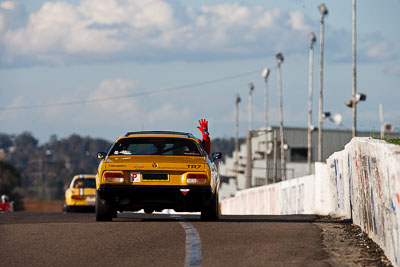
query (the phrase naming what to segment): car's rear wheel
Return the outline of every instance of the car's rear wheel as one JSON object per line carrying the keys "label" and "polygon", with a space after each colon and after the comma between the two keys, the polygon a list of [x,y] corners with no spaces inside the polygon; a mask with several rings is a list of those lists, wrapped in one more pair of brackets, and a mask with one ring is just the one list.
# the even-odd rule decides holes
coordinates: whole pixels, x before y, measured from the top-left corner
{"label": "car's rear wheel", "polygon": [[113,208],[110,202],[104,199],[101,199],[99,196],[98,192],[96,192],[96,221],[112,221],[113,215],[114,215]]}
{"label": "car's rear wheel", "polygon": [[204,207],[202,211],[201,212],[201,220],[210,221],[217,221],[219,218],[219,209],[218,196],[218,192],[216,192],[213,196],[208,206]]}
{"label": "car's rear wheel", "polygon": [[65,212],[69,213],[74,212],[74,207],[66,205],[65,210]]}

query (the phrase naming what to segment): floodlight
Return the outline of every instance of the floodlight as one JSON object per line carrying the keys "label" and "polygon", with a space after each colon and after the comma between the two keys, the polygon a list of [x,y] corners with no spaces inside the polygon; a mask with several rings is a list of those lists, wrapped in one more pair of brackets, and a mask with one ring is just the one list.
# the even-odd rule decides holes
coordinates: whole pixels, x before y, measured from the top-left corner
{"label": "floodlight", "polygon": [[281,53],[276,53],[275,56],[278,63],[279,64],[283,62],[284,60],[283,54]]}
{"label": "floodlight", "polygon": [[356,100],[357,102],[361,101],[365,101],[366,99],[366,95],[361,93],[357,93],[356,96]]}
{"label": "floodlight", "polygon": [[290,149],[289,148],[289,145],[286,143],[283,144],[283,149],[286,150]]}
{"label": "floodlight", "polygon": [[329,112],[323,112],[321,115],[322,119],[325,119],[330,117],[331,115],[331,113]]}
{"label": "floodlight", "polygon": [[342,115],[338,113],[334,115],[331,119],[332,123],[333,122],[338,126],[340,126],[342,121]]}
{"label": "floodlight", "polygon": [[239,94],[235,94],[236,102],[236,104],[239,104],[241,102],[241,98],[240,98]]}
{"label": "floodlight", "polygon": [[322,16],[324,16],[328,14],[328,10],[324,3],[321,3],[318,7],[319,10]]}
{"label": "floodlight", "polygon": [[308,36],[312,43],[316,42],[316,37],[314,33],[315,32],[310,32],[308,35]]}
{"label": "floodlight", "polygon": [[267,68],[263,70],[262,75],[263,78],[266,79],[268,78],[270,72],[271,71]]}
{"label": "floodlight", "polygon": [[[361,93],[357,93],[355,96],[356,104],[360,101],[366,101],[366,95]],[[353,106],[353,100],[348,100],[350,101],[346,101],[345,104],[348,107],[352,108]]]}
{"label": "floodlight", "polygon": [[395,128],[394,124],[392,123],[384,123],[383,126],[384,131],[387,132],[394,132]]}
{"label": "floodlight", "polygon": [[255,90],[254,89],[254,85],[251,81],[248,85],[248,87],[250,90],[251,91]]}

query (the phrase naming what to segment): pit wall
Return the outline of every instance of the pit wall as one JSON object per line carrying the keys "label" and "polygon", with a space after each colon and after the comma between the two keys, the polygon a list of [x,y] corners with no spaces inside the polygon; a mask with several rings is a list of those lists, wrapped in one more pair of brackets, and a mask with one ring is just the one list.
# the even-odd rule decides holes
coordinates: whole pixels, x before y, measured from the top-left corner
{"label": "pit wall", "polygon": [[285,181],[279,183],[238,191],[235,197],[221,200],[221,214],[261,214],[274,215],[297,214],[310,214],[325,215],[342,219],[352,219],[354,224],[358,225],[384,250],[386,255],[394,266],[400,266],[400,180],[400,146],[389,144],[385,142],[368,138],[353,138],[342,151],[334,153],[327,159],[327,163],[315,163],[315,174]]}
{"label": "pit wall", "polygon": [[[328,158],[327,162],[330,178],[338,183],[337,198],[337,210],[342,212],[342,208],[341,204],[344,202],[350,202],[352,214],[353,223],[360,226],[384,251],[389,260],[396,266],[400,266],[400,229],[399,231],[400,220],[400,146],[389,144],[383,141],[366,138],[354,138],[350,143],[346,145],[344,150],[333,154]],[[342,192],[348,190],[351,192],[349,201],[345,197],[341,198]]]}
{"label": "pit wall", "polygon": [[[315,163],[315,168],[316,174],[284,181],[277,183],[264,186],[256,187],[236,192],[235,197],[225,199],[221,201],[221,213],[226,215],[230,214],[243,215],[261,214],[270,215],[305,214],[315,214],[346,218],[340,211],[336,209],[336,194],[335,183],[329,179],[326,163]],[[324,179],[317,179],[314,177],[324,177]],[[348,202],[348,210],[350,205]]]}

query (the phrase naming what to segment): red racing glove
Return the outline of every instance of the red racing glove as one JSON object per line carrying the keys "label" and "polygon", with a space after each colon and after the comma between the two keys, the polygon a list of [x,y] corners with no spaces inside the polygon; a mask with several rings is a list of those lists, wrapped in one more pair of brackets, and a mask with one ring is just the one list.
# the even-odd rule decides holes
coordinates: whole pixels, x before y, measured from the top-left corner
{"label": "red racing glove", "polygon": [[202,142],[204,148],[208,155],[211,151],[211,143],[208,130],[208,121],[205,119],[200,119],[199,122],[200,126],[196,127],[202,132],[203,141]]}

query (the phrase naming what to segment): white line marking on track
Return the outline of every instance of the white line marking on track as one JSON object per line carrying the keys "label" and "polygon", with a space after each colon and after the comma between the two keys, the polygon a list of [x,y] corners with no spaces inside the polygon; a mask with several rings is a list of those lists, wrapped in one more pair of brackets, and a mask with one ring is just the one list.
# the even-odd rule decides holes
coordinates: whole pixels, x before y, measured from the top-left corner
{"label": "white line marking on track", "polygon": [[169,215],[173,218],[179,221],[179,222],[185,231],[186,235],[186,248],[185,267],[196,266],[201,266],[201,242],[199,234],[195,227],[189,222],[187,221],[182,217],[178,215]]}

